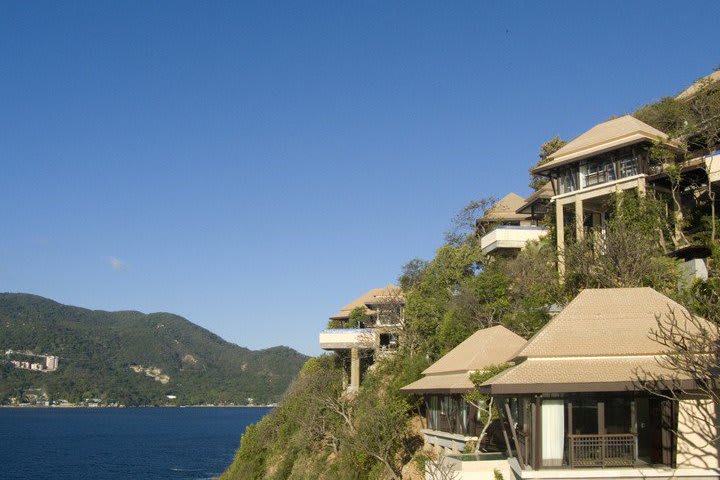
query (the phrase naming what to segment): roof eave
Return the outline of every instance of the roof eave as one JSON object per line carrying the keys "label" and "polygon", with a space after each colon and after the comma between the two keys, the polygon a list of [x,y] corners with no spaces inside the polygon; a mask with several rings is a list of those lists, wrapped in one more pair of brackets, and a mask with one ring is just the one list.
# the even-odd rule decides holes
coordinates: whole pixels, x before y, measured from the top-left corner
{"label": "roof eave", "polygon": [[505,384],[486,384],[479,387],[482,393],[493,395],[542,394],[557,393],[592,393],[615,392],[626,392],[654,390],[676,390],[689,391],[697,388],[696,383],[692,380],[667,379],[654,382],[640,382],[636,380],[631,380],[608,382],[571,383]]}
{"label": "roof eave", "polygon": [[624,147],[647,141],[664,141],[667,146],[675,150],[679,150],[681,148],[673,142],[663,137],[649,135],[642,132],[635,132],[631,134],[603,144],[591,146],[578,151],[570,152],[557,158],[550,156],[550,162],[531,169],[531,173],[542,176],[549,177],[550,172],[555,169],[593,156]]}

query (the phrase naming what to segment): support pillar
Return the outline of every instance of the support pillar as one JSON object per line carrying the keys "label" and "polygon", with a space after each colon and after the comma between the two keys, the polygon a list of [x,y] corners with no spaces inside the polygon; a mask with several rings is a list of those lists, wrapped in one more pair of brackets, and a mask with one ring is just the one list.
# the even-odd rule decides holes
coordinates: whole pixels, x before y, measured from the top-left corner
{"label": "support pillar", "polygon": [[575,214],[576,240],[581,241],[584,237],[584,216],[583,203],[582,199],[578,196],[576,196],[575,201]]}
{"label": "support pillar", "polygon": [[646,193],[646,182],[645,178],[639,178],[637,181],[637,186],[640,197],[645,197]]}
{"label": "support pillar", "polygon": [[356,348],[351,348],[351,357],[350,380],[350,389],[354,391],[358,391],[360,384],[360,359],[359,350]]}
{"label": "support pillar", "polygon": [[564,249],[565,245],[564,236],[564,209],[562,204],[557,199],[555,203],[556,211],[556,229],[557,245],[558,271],[561,277],[564,275],[565,269],[565,260]]}

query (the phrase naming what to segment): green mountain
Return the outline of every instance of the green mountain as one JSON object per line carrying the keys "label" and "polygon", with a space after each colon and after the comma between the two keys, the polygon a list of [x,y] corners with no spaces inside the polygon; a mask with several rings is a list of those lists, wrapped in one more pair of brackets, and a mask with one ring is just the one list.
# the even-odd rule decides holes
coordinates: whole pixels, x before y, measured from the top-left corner
{"label": "green mountain", "polygon": [[[251,397],[258,403],[277,402],[308,357],[285,346],[253,351],[233,344],[177,315],[166,313],[145,314],[133,311],[105,312],[64,305],[42,297],[26,294],[0,293],[0,401],[16,395],[20,389],[43,388],[53,400],[63,399],[73,402],[88,398],[99,398],[108,403],[117,402],[126,405],[145,405],[168,403],[167,395],[175,395],[177,404],[228,403],[244,403]],[[6,350],[22,351],[59,356],[59,368],[53,372],[38,372],[15,368],[10,362],[16,355],[6,355]]]}

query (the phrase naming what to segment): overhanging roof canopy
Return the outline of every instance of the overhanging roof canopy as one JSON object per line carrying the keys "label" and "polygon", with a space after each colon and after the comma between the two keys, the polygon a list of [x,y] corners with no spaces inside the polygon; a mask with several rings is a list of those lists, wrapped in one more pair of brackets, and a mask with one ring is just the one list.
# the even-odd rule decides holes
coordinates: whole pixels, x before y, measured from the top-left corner
{"label": "overhanging roof canopy", "polygon": [[[676,373],[665,368],[661,359],[670,352],[651,338],[651,333],[658,328],[657,321],[668,315],[675,315],[676,321],[681,322],[690,315],[687,309],[651,288],[585,289],[564,309],[538,332],[517,354],[515,360],[522,362],[483,383],[483,388],[492,394],[546,393],[622,391],[636,389],[641,381],[662,379],[672,385],[673,381],[688,382],[688,378],[678,377]],[[688,328],[693,328],[694,323],[688,323]],[[708,334],[713,331],[708,323]]]}
{"label": "overhanging roof canopy", "polygon": [[351,312],[358,307],[365,307],[367,315],[374,315],[376,312],[371,309],[370,306],[386,304],[390,303],[396,300],[403,302],[403,297],[400,287],[389,285],[385,287],[376,288],[369,291],[341,308],[339,312],[329,318],[334,320],[339,319],[348,319]]}
{"label": "overhanging roof canopy", "polygon": [[664,378],[670,386],[675,382],[686,382],[691,380],[687,377],[680,377],[674,372],[666,368],[658,356],[630,356],[628,357],[581,358],[563,359],[530,359],[492,378],[482,386],[489,393],[498,395],[507,394],[525,394],[630,391],[643,389],[643,382]]}
{"label": "overhanging roof canopy", "polygon": [[525,342],[523,338],[502,326],[496,326],[479,330],[423,371],[424,378],[402,388],[400,392],[409,393],[451,393],[466,392],[475,388],[469,378],[470,372],[485,370],[494,365],[499,365],[508,362]]}
{"label": "overhanging roof canopy", "polygon": [[432,375],[426,376],[400,389],[404,393],[417,393],[421,394],[434,393],[463,393],[471,391],[474,387],[469,377],[469,372],[463,372],[461,373]]}
{"label": "overhanging roof canopy", "polygon": [[527,215],[532,215],[531,207],[536,204],[543,200],[548,200],[554,195],[554,191],[551,182],[547,181],[546,183],[542,185],[539,189],[525,199],[525,203],[519,208],[518,207],[517,213]]}
{"label": "overhanging roof canopy", "polygon": [[574,139],[550,156],[550,161],[533,169],[533,173],[540,174],[580,159],[644,141],[668,140],[668,135],[661,131],[629,115],[625,115],[599,124]]}

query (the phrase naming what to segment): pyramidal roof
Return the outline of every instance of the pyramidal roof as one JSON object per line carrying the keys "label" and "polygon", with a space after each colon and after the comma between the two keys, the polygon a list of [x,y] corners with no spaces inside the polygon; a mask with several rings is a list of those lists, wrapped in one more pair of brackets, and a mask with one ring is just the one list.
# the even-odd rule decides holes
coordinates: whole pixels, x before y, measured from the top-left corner
{"label": "pyramidal roof", "polygon": [[366,306],[387,303],[389,300],[400,297],[402,295],[400,287],[393,285],[389,285],[385,287],[376,288],[369,291],[341,308],[339,312],[331,317],[331,319],[340,319],[349,318],[350,314],[355,308],[365,306],[367,312],[372,313],[370,309]]}
{"label": "pyramidal roof", "polygon": [[[481,390],[493,394],[506,394],[625,391],[643,389],[641,382],[648,379],[667,379],[683,382],[692,381],[685,373],[675,371],[659,360],[668,354],[667,348],[651,338],[652,331],[657,329],[657,318],[674,313],[680,323],[688,311],[678,303],[650,288],[615,288],[611,289],[590,289],[582,291],[562,312],[552,319],[519,351],[514,359],[517,364],[483,383]],[[706,333],[714,332],[708,323]],[[698,325],[688,323],[690,329]],[[691,384],[681,383],[690,389]]]}
{"label": "pyramidal roof", "polygon": [[400,389],[401,392],[422,394],[433,393],[461,393],[470,391],[476,387],[470,378],[471,372],[479,370],[485,370],[494,365],[501,365],[511,360],[515,352],[527,342],[521,337],[501,325],[479,330],[446,354],[423,372],[424,377]]}
{"label": "pyramidal roof", "polygon": [[663,347],[650,337],[651,332],[657,329],[657,318],[674,312],[677,319],[682,319],[684,315],[689,315],[687,309],[666,296],[648,287],[642,288],[624,288],[586,289],[579,294],[555,317],[544,327],[517,353],[517,357],[527,358],[650,355],[663,353]]}
{"label": "pyramidal roof", "polygon": [[442,357],[423,372],[424,375],[433,375],[466,372],[486,369],[491,366],[505,363],[515,356],[514,355],[527,341],[503,326],[496,326],[479,330]]}
{"label": "pyramidal roof", "polygon": [[491,221],[523,220],[527,218],[527,215],[517,213],[517,210],[521,208],[525,203],[525,199],[517,194],[511,192],[501,199],[487,211],[481,219],[483,221]]}
{"label": "pyramidal roof", "polygon": [[669,135],[641,121],[630,115],[625,115],[599,124],[574,139],[550,156],[549,162],[532,170],[536,173],[541,173],[566,163],[610,150],[647,140],[667,139]]}

